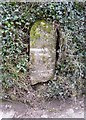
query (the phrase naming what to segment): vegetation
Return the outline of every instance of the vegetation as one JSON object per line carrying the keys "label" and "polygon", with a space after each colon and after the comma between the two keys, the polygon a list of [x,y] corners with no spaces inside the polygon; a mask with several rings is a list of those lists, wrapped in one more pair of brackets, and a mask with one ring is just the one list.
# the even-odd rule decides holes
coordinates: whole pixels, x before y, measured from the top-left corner
{"label": "vegetation", "polygon": [[[9,91],[12,91],[12,95],[16,96],[21,94],[22,92],[20,91],[27,92],[28,92],[28,86],[29,82],[27,78],[28,71],[29,67],[27,51],[28,41],[24,42],[26,37],[30,32],[32,26],[36,21],[37,20],[44,20],[49,23],[52,24],[52,23],[54,19],[58,20],[60,24],[61,32],[60,54],[58,62],[58,66],[56,72],[56,81],[52,81],[48,83],[48,85],[47,89],[45,93],[45,96],[49,97],[58,96],[64,97],[71,96],[77,96],[83,94],[84,87],[85,73],[85,54],[86,56],[85,49],[85,36],[84,32],[85,28],[84,29],[85,19],[85,3],[83,2],[69,2],[45,3],[22,3],[11,2],[7,3],[0,3],[0,10],[1,8],[0,15],[1,13],[0,19],[1,25],[0,30],[2,34],[0,36],[1,40],[0,46],[2,46],[2,50],[0,51],[2,56],[2,61],[0,69],[1,69],[2,73],[0,76],[0,80],[2,80],[3,96],[7,98],[7,92],[9,97],[10,96]],[[32,35],[32,30],[31,33]]]}

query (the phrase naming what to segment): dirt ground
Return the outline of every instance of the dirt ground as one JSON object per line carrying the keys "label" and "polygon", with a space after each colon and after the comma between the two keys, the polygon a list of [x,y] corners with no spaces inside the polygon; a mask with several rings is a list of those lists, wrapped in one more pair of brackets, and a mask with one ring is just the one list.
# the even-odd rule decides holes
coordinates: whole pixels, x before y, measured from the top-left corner
{"label": "dirt ground", "polygon": [[57,100],[53,99],[55,100],[49,101],[40,101],[40,103],[37,103],[33,106],[32,106],[18,102],[9,102],[5,101],[0,103],[0,119],[3,118],[84,118],[84,103],[82,99],[80,99],[75,102],[72,100],[61,101]]}

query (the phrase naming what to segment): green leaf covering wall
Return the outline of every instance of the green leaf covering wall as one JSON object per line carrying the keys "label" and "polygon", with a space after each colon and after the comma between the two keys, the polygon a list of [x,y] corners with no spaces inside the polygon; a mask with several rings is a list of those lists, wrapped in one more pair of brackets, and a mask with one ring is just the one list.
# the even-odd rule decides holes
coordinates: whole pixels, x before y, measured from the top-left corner
{"label": "green leaf covering wall", "polygon": [[[67,89],[63,86],[67,85],[70,92],[71,91],[72,96],[74,93],[75,95],[74,90],[78,92],[76,94],[82,93],[81,90],[84,86],[83,87],[83,82],[85,78],[84,76],[85,72],[85,36],[84,32],[85,28],[84,29],[85,19],[85,3],[83,2],[68,2],[38,3],[26,3],[10,2],[8,3],[0,3],[0,23],[1,32],[0,37],[2,40],[0,44],[1,44],[2,48],[2,60],[1,67],[2,65],[3,82],[3,86],[6,90],[10,87],[19,86],[24,88],[20,79],[24,78],[23,82],[24,84],[24,82],[28,67],[28,61],[27,48],[27,44],[23,44],[24,37],[31,32],[30,31],[32,26],[35,22],[37,20],[44,20],[52,24],[53,20],[55,19],[59,21],[61,29],[61,48],[60,55],[58,63],[58,65],[56,73],[58,77],[57,78],[57,84],[54,85],[55,90],[59,90],[59,92],[53,95],[65,95],[67,91]],[[1,25],[1,23],[4,27],[4,29]],[[54,83],[50,83],[51,86]],[[55,85],[59,87],[55,88]],[[61,92],[62,94],[59,93]]]}

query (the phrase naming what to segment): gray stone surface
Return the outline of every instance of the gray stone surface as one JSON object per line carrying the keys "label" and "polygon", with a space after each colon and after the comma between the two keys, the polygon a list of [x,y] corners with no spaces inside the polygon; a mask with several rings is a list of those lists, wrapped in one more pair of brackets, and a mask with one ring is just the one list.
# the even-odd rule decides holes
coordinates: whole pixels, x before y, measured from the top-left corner
{"label": "gray stone surface", "polygon": [[44,82],[52,78],[54,74],[52,73],[54,73],[55,65],[55,53],[56,55],[55,48],[55,39],[53,35],[54,34],[52,30],[50,33],[48,33],[45,31],[41,30],[41,33],[39,30],[40,34],[40,38],[35,40],[35,44],[33,48],[33,46],[31,46],[30,53],[31,66],[29,67],[31,67],[30,71],[31,83],[34,84],[38,83],[39,82]]}

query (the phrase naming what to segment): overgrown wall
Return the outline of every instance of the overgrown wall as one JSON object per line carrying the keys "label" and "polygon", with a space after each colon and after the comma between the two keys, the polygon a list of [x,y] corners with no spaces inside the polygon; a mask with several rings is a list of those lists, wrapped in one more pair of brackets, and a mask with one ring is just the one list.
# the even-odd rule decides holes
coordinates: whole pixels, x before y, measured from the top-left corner
{"label": "overgrown wall", "polygon": [[[1,14],[0,19],[1,24],[0,26],[2,33],[1,37],[2,41],[2,64],[1,66],[2,74],[0,78],[2,78],[2,82],[3,92],[7,93],[6,92],[10,90],[10,88],[13,92],[16,87],[16,91],[18,92],[24,88],[27,92],[28,90],[28,85],[29,81],[27,80],[26,79],[26,75],[29,68],[28,59],[28,54],[27,47],[28,41],[29,40],[23,38],[26,38],[30,31],[31,27],[36,20],[44,19],[48,22],[52,23],[54,19],[59,20],[59,21],[61,28],[61,43],[60,54],[58,62],[58,66],[56,72],[57,82],[50,82],[49,84],[47,96],[49,94],[51,97],[55,95],[58,96],[65,96],[77,95],[83,93],[82,90],[84,88],[85,72],[85,37],[84,33],[85,15],[85,2],[67,2],[47,3],[19,3],[13,2],[11,3],[0,3]],[[11,92],[15,95],[16,93]],[[8,92],[8,96],[9,96],[9,92]]]}

